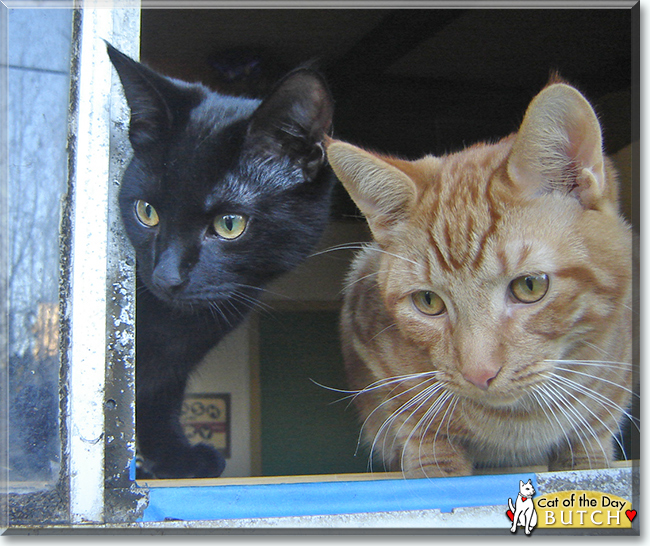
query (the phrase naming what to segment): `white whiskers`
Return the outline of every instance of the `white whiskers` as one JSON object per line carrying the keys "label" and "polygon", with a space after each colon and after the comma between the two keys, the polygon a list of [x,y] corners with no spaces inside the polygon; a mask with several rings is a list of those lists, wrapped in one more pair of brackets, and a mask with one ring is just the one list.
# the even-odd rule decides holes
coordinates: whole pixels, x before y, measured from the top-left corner
{"label": "white whiskers", "polygon": [[[391,377],[377,381],[360,390],[346,390],[323,387],[329,390],[349,394],[340,400],[348,399],[352,401],[362,395],[380,389],[388,389],[383,401],[376,406],[366,417],[362,423],[357,443],[356,455],[361,444],[364,431],[373,417],[387,406],[398,404],[397,409],[391,409],[389,414],[379,426],[370,445],[368,467],[371,472],[373,457],[379,452],[386,454],[394,451],[395,446],[406,427],[410,427],[406,441],[401,442],[402,446],[401,457],[402,469],[407,445],[416,434],[420,433],[420,447],[427,434],[430,426],[441,411],[445,411],[435,433],[436,438],[445,422],[449,425],[449,421],[459,399],[454,393],[445,389],[445,383],[437,378],[441,372],[435,371],[424,372]],[[415,384],[398,392],[394,392],[405,383],[415,381]],[[413,422],[423,410],[422,415]]]}
{"label": "white whiskers", "polygon": [[332,252],[343,250],[368,250],[385,254],[407,262],[419,268],[422,267],[422,264],[400,255],[386,251],[371,243],[355,242],[357,243],[346,243],[334,246],[317,252],[310,255],[311,258]]}
{"label": "white whiskers", "polygon": [[[527,396],[531,403],[525,411],[519,405],[512,415],[532,415],[531,419],[543,419],[549,424],[536,428],[534,421],[521,421],[521,434],[545,434],[549,444],[538,443],[540,454],[567,449],[560,462],[572,466],[593,468],[610,460],[612,454],[611,445],[617,445],[623,457],[629,458],[623,440],[623,420],[628,420],[639,430],[639,420],[625,407],[597,389],[599,384],[610,393],[613,387],[627,398],[640,396],[629,386],[600,375],[604,368],[622,371],[631,369],[630,363],[600,360],[585,361],[553,360],[557,367],[539,373],[540,381],[529,387]],[[456,411],[465,398],[449,389],[439,370],[390,377],[376,381],[359,390],[328,389],[346,394],[345,398],[351,402],[364,394],[385,392],[363,421],[357,443],[356,456],[364,436],[368,439],[369,451],[368,469],[372,471],[373,459],[382,459],[386,468],[391,461],[398,462],[403,472],[414,469],[413,464],[419,464],[422,474],[427,475],[425,466],[437,466],[441,474],[445,473],[437,448],[443,439],[461,458],[460,445],[455,445],[450,431]],[[448,461],[449,450],[444,454]]]}
{"label": "white whiskers", "polygon": [[593,467],[590,454],[602,453],[605,460],[609,458],[610,451],[604,447],[602,441],[603,435],[598,433],[594,426],[604,429],[618,446],[623,456],[627,459],[628,455],[622,441],[623,432],[620,419],[626,418],[639,430],[639,419],[633,415],[624,407],[580,381],[570,378],[571,374],[592,380],[592,387],[594,383],[613,387],[634,397],[640,397],[632,388],[609,379],[577,368],[600,370],[606,368],[622,371],[631,369],[632,365],[624,362],[593,360],[547,360],[546,362],[563,365],[542,373],[546,382],[535,386],[531,394],[545,414],[550,424],[557,423],[568,445],[573,463],[575,459],[573,447],[576,441],[582,446],[590,467]]}

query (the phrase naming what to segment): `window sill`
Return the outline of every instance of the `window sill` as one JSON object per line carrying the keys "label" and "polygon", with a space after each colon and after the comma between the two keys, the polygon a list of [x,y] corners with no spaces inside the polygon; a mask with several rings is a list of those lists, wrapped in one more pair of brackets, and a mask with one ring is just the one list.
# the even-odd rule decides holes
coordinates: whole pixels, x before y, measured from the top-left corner
{"label": "window sill", "polygon": [[[605,486],[611,490],[603,491],[632,501],[639,494],[633,486],[638,487],[638,462],[616,462],[611,469],[559,472],[545,472],[543,468],[515,469],[505,474],[481,474],[463,477],[428,479],[403,479],[400,473],[354,474],[257,478],[237,478],[194,480],[154,480],[138,483],[149,489],[149,502],[141,521],[147,524],[159,522],[210,522],[209,527],[233,527],[233,520],[254,522],[254,526],[272,525],[310,526],[323,519],[327,527],[357,521],[362,514],[383,514],[382,518],[370,518],[376,523],[391,513],[425,514],[417,521],[449,527],[465,527],[461,521],[465,512],[488,509],[479,527],[504,527],[504,512],[508,499],[516,497],[520,480],[531,479],[538,495],[565,489],[568,483],[575,490],[602,490]],[[405,518],[400,526],[409,527],[410,516]]]}

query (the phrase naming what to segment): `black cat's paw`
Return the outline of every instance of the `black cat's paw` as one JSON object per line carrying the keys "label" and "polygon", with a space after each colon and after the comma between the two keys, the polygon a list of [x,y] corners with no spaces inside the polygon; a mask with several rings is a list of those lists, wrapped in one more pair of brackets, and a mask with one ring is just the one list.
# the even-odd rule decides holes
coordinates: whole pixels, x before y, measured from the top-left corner
{"label": "black cat's paw", "polygon": [[148,471],[154,478],[159,479],[202,478],[208,478],[219,477],[224,471],[226,464],[224,457],[215,449],[205,444],[197,444],[167,457],[163,460],[155,462],[149,461],[146,466]]}
{"label": "black cat's paw", "polygon": [[219,477],[225,469],[226,463],[225,459],[217,450],[206,444],[197,444],[192,447],[190,457],[194,459],[191,470],[194,478]]}

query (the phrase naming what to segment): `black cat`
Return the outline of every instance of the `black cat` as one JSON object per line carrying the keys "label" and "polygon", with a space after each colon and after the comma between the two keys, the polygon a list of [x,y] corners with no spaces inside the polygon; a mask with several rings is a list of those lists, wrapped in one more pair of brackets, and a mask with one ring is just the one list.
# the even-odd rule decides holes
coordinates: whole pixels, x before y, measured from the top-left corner
{"label": "black cat", "polygon": [[121,183],[119,202],[124,226],[137,254],[136,339],[136,431],[138,447],[148,472],[158,478],[220,476],[226,464],[219,452],[204,444],[191,446],[183,433],[178,418],[188,377],[201,358],[257,306],[266,283],[299,264],[313,249],[327,224],[334,177],[325,163],[323,140],[332,127],[333,101],[322,76],[308,68],[297,69],[281,80],[265,100],[226,97],[202,86],[164,77],[108,45],[108,54],[119,75],[131,113],[129,136],[134,154]]}

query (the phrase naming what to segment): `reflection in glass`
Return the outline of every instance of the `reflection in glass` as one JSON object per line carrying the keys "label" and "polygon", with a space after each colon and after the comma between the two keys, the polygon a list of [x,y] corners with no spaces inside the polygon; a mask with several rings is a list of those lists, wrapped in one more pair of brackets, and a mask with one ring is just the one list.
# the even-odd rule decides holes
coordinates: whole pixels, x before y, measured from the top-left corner
{"label": "reflection in glass", "polygon": [[7,286],[8,290],[9,424],[9,482],[47,482],[56,479],[60,462],[59,417],[59,232],[62,199],[66,192],[66,145],[72,12],[68,10],[8,10],[7,99],[8,175],[8,249]]}

